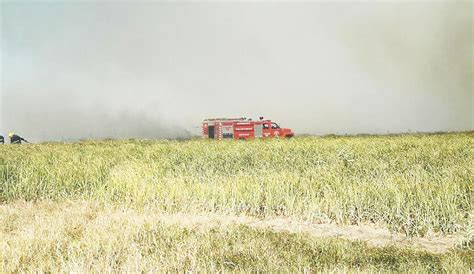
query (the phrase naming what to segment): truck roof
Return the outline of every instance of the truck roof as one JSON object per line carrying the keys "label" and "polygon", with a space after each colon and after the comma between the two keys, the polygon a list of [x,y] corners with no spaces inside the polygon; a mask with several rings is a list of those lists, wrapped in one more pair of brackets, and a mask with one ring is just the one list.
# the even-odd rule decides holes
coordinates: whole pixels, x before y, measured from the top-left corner
{"label": "truck roof", "polygon": [[204,119],[204,121],[235,121],[233,120],[238,121],[245,121],[248,119],[243,117],[241,118],[212,118]]}

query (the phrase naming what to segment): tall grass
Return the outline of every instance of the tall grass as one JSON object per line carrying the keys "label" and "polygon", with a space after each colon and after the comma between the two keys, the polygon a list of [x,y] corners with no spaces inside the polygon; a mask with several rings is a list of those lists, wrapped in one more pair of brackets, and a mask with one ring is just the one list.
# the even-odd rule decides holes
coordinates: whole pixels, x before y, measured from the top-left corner
{"label": "tall grass", "polygon": [[365,137],[305,137],[288,140],[263,140],[235,142],[200,140],[180,141],[116,141],[84,142],[73,144],[45,144],[18,146],[0,145],[0,200],[6,202],[18,199],[31,200],[86,199],[140,207],[153,206],[168,212],[212,211],[257,216],[286,216],[313,221],[331,221],[356,224],[362,222],[379,223],[410,235],[423,235],[430,230],[446,233],[472,229],[474,152],[474,134],[469,132],[456,134]]}

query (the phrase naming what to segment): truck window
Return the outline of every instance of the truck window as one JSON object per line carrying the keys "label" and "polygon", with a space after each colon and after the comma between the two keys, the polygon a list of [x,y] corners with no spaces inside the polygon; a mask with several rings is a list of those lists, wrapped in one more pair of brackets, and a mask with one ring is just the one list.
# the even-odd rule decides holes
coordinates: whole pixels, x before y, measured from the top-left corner
{"label": "truck window", "polygon": [[274,123],[272,123],[272,129],[276,129],[280,128],[278,124]]}
{"label": "truck window", "polygon": [[265,123],[262,124],[263,128],[264,129],[268,129],[269,128],[269,124]]}

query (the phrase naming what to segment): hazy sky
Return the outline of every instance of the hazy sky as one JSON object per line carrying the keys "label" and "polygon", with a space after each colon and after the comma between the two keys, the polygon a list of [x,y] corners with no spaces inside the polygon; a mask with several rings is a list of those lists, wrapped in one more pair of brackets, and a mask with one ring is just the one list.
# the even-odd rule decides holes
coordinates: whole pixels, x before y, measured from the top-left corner
{"label": "hazy sky", "polygon": [[1,2],[0,132],[14,131],[33,140],[61,140],[75,138],[132,137],[155,138],[183,136],[199,132],[199,124],[203,118],[228,116],[267,117],[300,133],[324,134],[331,133],[376,133],[421,131],[472,130],[474,118],[473,107],[473,33],[472,2],[434,1],[391,3],[386,2],[226,3],[110,2]]}

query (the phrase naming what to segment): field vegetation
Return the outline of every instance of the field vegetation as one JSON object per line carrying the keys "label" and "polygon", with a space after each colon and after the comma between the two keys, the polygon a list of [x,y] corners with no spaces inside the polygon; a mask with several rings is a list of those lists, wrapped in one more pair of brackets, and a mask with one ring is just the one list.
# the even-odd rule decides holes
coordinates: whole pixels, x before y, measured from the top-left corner
{"label": "field vegetation", "polygon": [[[30,270],[56,271],[159,270],[225,270],[302,271],[307,270],[468,271],[474,269],[473,249],[474,132],[452,134],[381,136],[352,136],[302,137],[285,140],[225,141],[198,140],[176,141],[144,141],[136,140],[112,141],[85,141],[71,144],[53,143],[20,146],[0,145],[0,238],[4,239],[0,250],[0,262],[3,272]],[[322,237],[304,232],[275,230],[270,226],[255,227],[244,223],[222,224],[226,217],[238,216],[263,220],[281,219],[315,225],[328,223],[343,227],[371,225],[409,239],[428,239],[433,236],[459,239],[448,251],[440,252],[395,244],[375,246],[360,240],[350,240],[339,237]],[[189,219],[199,215],[220,216],[220,221],[211,225],[184,221],[170,222],[161,216],[185,216]]]}

